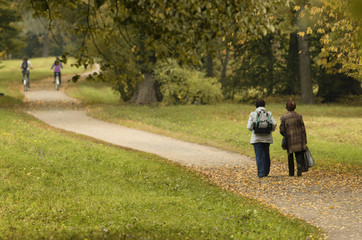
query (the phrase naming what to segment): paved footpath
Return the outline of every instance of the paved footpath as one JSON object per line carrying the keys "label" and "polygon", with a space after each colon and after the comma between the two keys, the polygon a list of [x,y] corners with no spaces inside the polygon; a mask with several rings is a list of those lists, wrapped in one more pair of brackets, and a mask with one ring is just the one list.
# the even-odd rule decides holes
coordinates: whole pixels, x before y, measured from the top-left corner
{"label": "paved footpath", "polygon": [[167,137],[125,127],[95,119],[87,116],[85,111],[69,110],[64,111],[58,110],[51,110],[49,111],[34,111],[29,113],[35,116],[35,117],[52,126],[58,128],[77,133],[82,134],[107,142],[117,145],[145,152],[152,153],[187,166],[214,166],[227,165],[231,166],[240,165],[247,165],[252,163],[249,158],[239,154],[222,151],[214,148],[181,141]]}
{"label": "paved footpath", "polygon": [[350,178],[347,183],[353,187],[344,186],[346,181],[343,176],[329,176],[315,171],[307,172],[303,178],[291,178],[285,175],[286,169],[281,169],[287,165],[273,163],[273,171],[270,177],[259,180],[255,175],[256,171],[254,159],[236,154],[205,146],[177,140],[171,138],[129,128],[94,119],[86,115],[84,110],[55,109],[48,106],[60,106],[76,104],[76,100],[68,97],[62,91],[46,90],[37,91],[33,90],[25,93],[25,101],[29,104],[42,102],[47,109],[32,110],[27,112],[51,126],[73,132],[89,136],[107,142],[125,147],[155,154],[189,167],[203,174],[216,184],[225,189],[260,200],[279,209],[282,213],[294,215],[326,230],[328,239],[343,240],[362,239],[361,192],[360,178]]}

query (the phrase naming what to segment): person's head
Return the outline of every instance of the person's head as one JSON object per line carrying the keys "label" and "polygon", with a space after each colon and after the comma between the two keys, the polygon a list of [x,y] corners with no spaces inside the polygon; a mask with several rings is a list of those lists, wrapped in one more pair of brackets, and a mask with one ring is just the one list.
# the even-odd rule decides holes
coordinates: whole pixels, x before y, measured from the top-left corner
{"label": "person's head", "polygon": [[58,66],[60,62],[59,58],[57,56],[56,59],[54,63],[56,63],[54,64]]}
{"label": "person's head", "polygon": [[256,108],[261,107],[265,107],[265,101],[263,99],[259,99],[255,101],[257,102],[255,104]]}
{"label": "person's head", "polygon": [[24,56],[23,59],[23,61],[28,61],[28,57],[26,56]]}
{"label": "person's head", "polygon": [[286,103],[286,109],[289,111],[294,111],[296,107],[296,105],[294,101],[290,100]]}

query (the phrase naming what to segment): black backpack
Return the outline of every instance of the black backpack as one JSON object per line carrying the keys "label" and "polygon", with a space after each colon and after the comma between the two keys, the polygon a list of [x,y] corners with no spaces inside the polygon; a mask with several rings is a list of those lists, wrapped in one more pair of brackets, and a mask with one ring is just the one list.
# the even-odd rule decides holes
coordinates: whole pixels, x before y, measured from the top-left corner
{"label": "black backpack", "polygon": [[257,113],[257,119],[253,127],[254,133],[261,134],[269,134],[272,130],[272,124],[270,121],[268,112],[265,110],[263,109]]}
{"label": "black backpack", "polygon": [[23,71],[27,71],[28,67],[28,62],[27,61],[23,61],[22,65],[22,69]]}

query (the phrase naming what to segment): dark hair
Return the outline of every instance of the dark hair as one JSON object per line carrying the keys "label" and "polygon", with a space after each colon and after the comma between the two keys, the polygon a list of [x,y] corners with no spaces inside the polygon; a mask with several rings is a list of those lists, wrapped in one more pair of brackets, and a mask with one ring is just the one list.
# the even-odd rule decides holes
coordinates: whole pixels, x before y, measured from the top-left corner
{"label": "dark hair", "polygon": [[294,110],[296,107],[296,105],[294,101],[290,100],[286,103],[286,109],[289,111],[294,111]]}
{"label": "dark hair", "polygon": [[28,59],[27,55],[26,57],[25,55],[23,58],[23,61],[27,61]]}
{"label": "dark hair", "polygon": [[263,99],[259,99],[255,101],[257,102],[255,104],[256,108],[261,107],[265,107],[265,101]]}

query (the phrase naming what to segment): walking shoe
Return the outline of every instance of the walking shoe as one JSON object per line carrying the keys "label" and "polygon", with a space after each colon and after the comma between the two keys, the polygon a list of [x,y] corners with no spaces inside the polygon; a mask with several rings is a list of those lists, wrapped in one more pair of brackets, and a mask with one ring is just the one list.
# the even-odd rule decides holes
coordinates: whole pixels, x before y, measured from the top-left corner
{"label": "walking shoe", "polygon": [[302,175],[302,166],[303,165],[299,164],[297,166],[297,175],[298,177]]}

